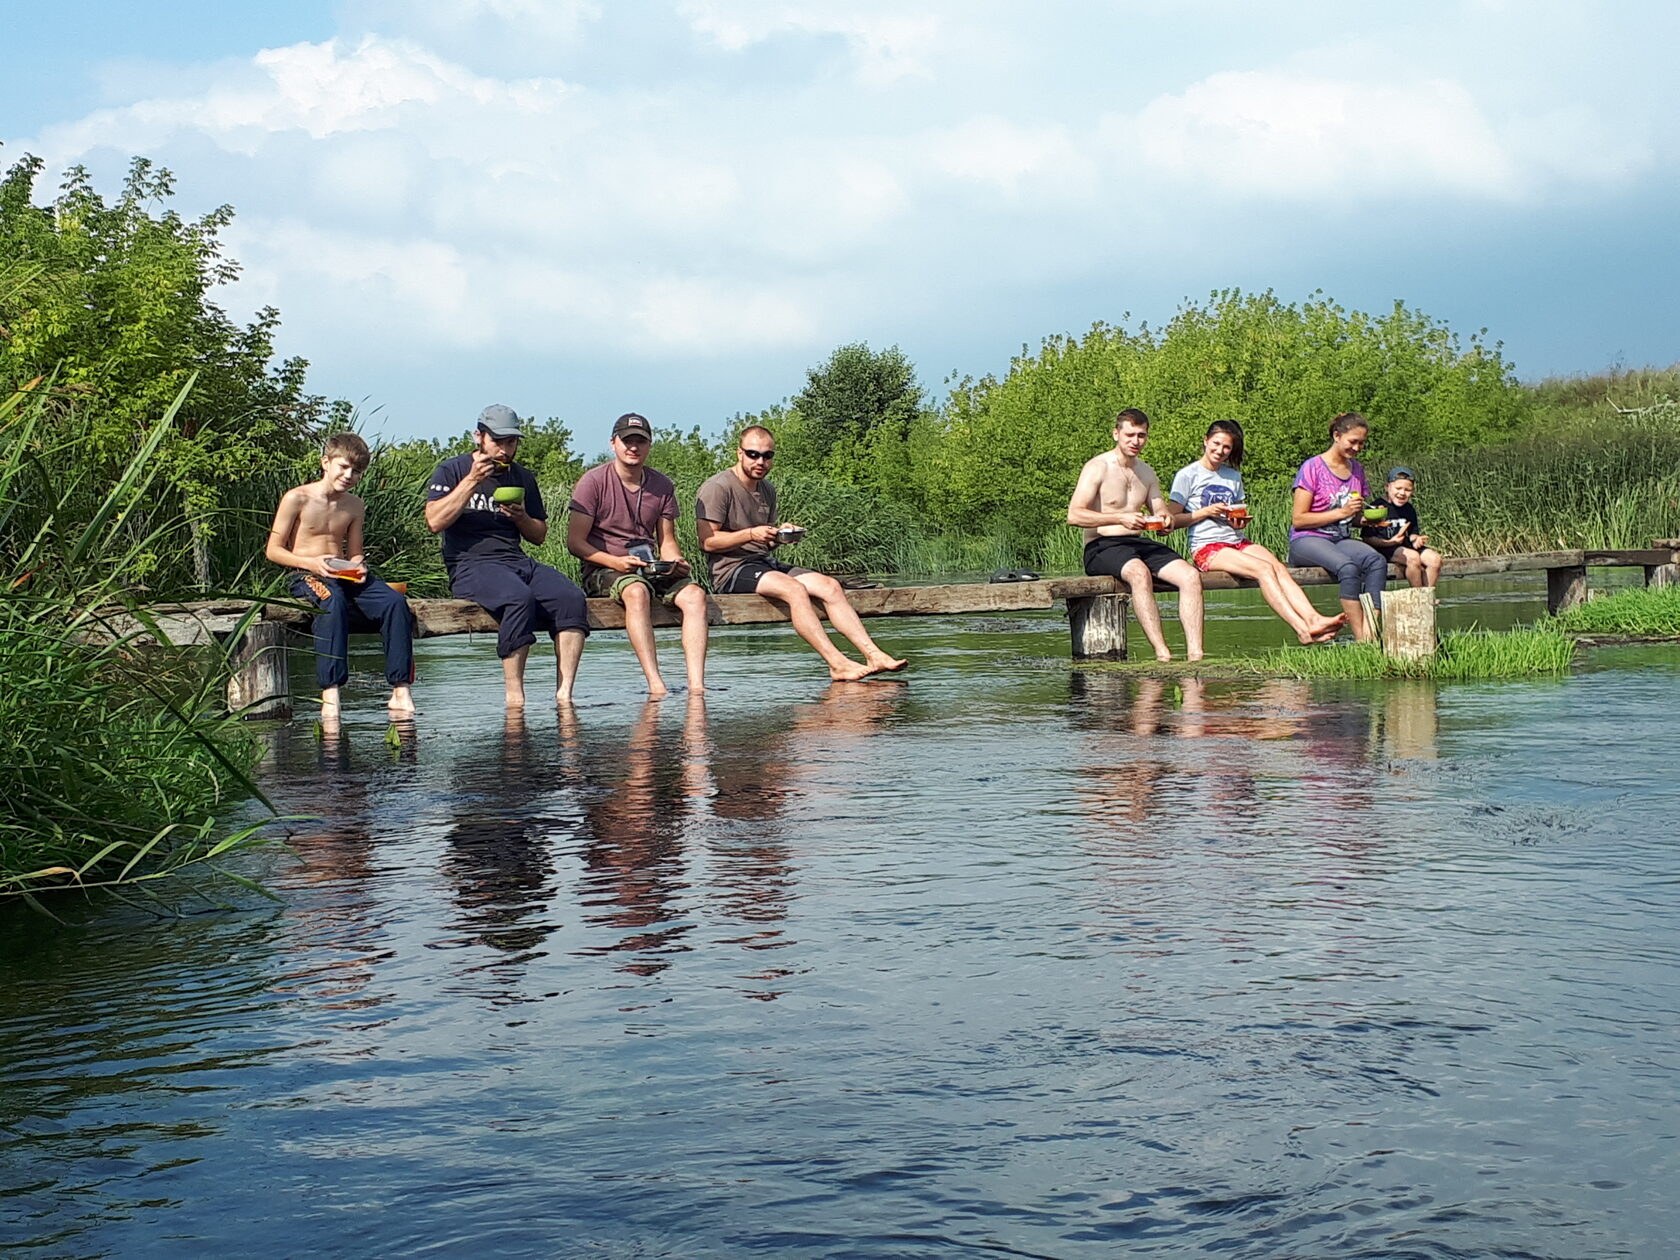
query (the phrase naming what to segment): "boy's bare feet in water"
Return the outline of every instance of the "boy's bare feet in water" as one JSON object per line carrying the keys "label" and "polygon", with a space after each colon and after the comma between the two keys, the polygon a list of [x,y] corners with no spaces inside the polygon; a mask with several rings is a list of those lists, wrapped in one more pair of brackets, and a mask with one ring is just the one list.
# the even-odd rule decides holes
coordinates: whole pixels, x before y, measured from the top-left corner
{"label": "boy's bare feet in water", "polygon": [[402,685],[393,688],[392,694],[387,706],[389,712],[396,714],[413,714],[416,710],[409,685]]}
{"label": "boy's bare feet in water", "polygon": [[896,673],[905,669],[908,663],[906,659],[893,658],[883,651],[877,650],[867,654],[865,663],[871,674],[880,673]]}
{"label": "boy's bare feet in water", "polygon": [[320,701],[320,714],[323,722],[330,720],[337,723],[341,713],[340,691],[336,686],[322,690]]}
{"label": "boy's bare feet in water", "polygon": [[880,671],[865,664],[860,664],[842,656],[840,660],[829,664],[829,674],[834,681],[860,681]]}

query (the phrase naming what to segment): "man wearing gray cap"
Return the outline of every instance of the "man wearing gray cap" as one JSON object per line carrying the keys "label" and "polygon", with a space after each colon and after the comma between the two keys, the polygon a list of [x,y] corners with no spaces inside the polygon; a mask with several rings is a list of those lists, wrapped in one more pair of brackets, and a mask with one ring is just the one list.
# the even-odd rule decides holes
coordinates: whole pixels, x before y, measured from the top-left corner
{"label": "man wearing gray cap", "polygon": [[585,636],[589,633],[586,599],[578,586],[556,570],[531,559],[521,547],[525,541],[539,546],[548,536],[547,513],[534,474],[514,462],[522,432],[518,415],[500,403],[483,409],[474,434],[476,450],[442,461],[431,478],[425,510],[428,529],[442,536],[443,556],[454,596],[480,604],[499,625],[498,652],[503,665],[507,707],[523,707],[526,658],[539,628],[554,640],[558,671],[557,703],[570,703]]}

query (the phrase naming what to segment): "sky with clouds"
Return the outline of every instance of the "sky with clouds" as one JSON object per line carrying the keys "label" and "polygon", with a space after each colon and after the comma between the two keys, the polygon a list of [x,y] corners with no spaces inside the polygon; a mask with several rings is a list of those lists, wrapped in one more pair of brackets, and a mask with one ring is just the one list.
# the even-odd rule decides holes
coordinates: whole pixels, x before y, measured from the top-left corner
{"label": "sky with clouds", "polygon": [[489,401],[564,420],[587,438],[625,409],[708,431],[796,392],[806,369],[846,342],[901,346],[936,395],[947,375],[1002,372],[1023,346],[1103,320],[1166,321],[1181,302],[1232,286],[1298,299],[1316,290],[1368,311],[1402,300],[1467,334],[1487,327],[1526,378],[1680,360],[1674,232],[1680,121],[1671,50],[1680,42],[1680,5],[1609,0],[1413,0],[1408,5],[1232,0],[834,0],[215,0],[65,0],[43,7],[2,0],[15,49],[0,87],[0,163],[39,154],[52,175],[81,162],[111,191],[134,153],[174,169],[183,213],[235,205],[226,240],[245,273],[223,302],[238,317],[271,303],[282,311],[281,351],[310,358],[312,389],[360,403],[373,430],[395,438],[459,433]]}

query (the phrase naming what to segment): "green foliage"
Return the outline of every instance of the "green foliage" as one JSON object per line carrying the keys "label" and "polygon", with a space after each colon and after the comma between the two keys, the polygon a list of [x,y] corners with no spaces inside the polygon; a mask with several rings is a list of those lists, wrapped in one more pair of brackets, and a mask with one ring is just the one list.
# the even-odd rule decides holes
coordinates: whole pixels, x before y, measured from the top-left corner
{"label": "green foliage", "polygon": [[856,473],[862,485],[876,481],[871,455],[879,454],[882,446],[902,445],[924,402],[913,366],[896,346],[876,353],[865,344],[855,343],[838,347],[822,366],[808,370],[805,386],[792,401],[805,451],[833,478],[850,481]]}
{"label": "green foliage", "polygon": [[1472,337],[1467,347],[1440,323],[1400,305],[1380,318],[1346,310],[1318,294],[1298,305],[1230,289],[1185,307],[1161,330],[1098,324],[1082,338],[1049,337],[1035,356],[1024,351],[1004,377],[959,381],[950,392],[938,448],[913,468],[931,515],[943,529],[999,528],[1019,538],[1042,539],[1062,518],[1082,462],[1111,444],[1112,417],[1124,406],[1141,406],[1154,420],[1145,456],[1167,484],[1175,470],[1199,457],[1204,429],[1214,419],[1238,419],[1247,431],[1246,480],[1265,485],[1291,476],[1302,460],[1326,447],[1328,420],[1340,411],[1359,410],[1371,417],[1374,458],[1418,454],[1510,432],[1523,421],[1528,403],[1497,348]]}
{"label": "green foliage", "polygon": [[226,205],[194,221],[161,207],[174,192],[171,174],[137,157],[117,199],[109,202],[96,191],[85,168],[72,167],[50,207],[33,204],[41,160],[25,156],[0,179],[0,253],[10,271],[0,282],[0,392],[16,391],[36,377],[52,377],[52,405],[43,413],[47,423],[81,435],[74,459],[96,470],[96,480],[112,484],[132,459],[156,417],[195,379],[159,454],[151,504],[128,520],[132,538],[167,522],[146,554],[136,556],[132,576],[162,590],[211,583],[211,541],[229,527],[241,532],[245,551],[262,536],[244,514],[225,511],[239,496],[234,487],[284,468],[313,444],[322,425],[343,418],[347,410],[304,393],[304,360],[271,364],[278,313],[265,307],[249,325],[238,325],[210,298],[215,287],[238,276],[237,265],[222,255],[219,234],[233,216]]}
{"label": "green foliage", "polygon": [[227,665],[217,654],[168,646],[133,596],[135,570],[157,545],[157,531],[138,533],[133,521],[155,497],[168,438],[192,378],[162,419],[147,428],[134,457],[110,486],[76,456],[92,422],[85,416],[53,416],[53,396],[44,390],[14,394],[0,406],[0,561],[0,760],[0,897],[31,896],[53,889],[136,883],[231,854],[260,841],[254,829],[218,838],[212,811],[227,801],[256,791],[247,773],[255,760],[255,744],[219,713]]}

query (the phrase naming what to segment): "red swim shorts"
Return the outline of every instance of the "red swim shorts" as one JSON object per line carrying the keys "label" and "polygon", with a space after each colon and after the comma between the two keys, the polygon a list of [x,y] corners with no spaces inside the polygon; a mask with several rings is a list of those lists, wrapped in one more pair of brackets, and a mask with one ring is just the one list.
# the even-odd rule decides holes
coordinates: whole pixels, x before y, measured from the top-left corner
{"label": "red swim shorts", "polygon": [[1254,545],[1251,541],[1245,539],[1237,542],[1218,542],[1207,544],[1197,549],[1193,554],[1192,560],[1196,568],[1200,571],[1208,571],[1208,562],[1214,554],[1223,549],[1230,549],[1243,550]]}

